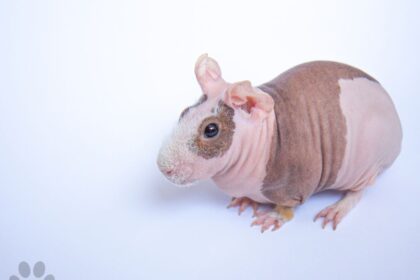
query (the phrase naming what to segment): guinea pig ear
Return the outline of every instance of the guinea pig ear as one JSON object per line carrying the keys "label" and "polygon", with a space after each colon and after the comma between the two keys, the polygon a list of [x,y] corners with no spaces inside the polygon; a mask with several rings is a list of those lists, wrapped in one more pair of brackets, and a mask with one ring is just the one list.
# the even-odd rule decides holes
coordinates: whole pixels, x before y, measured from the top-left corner
{"label": "guinea pig ear", "polygon": [[225,84],[226,84],[221,75],[221,70],[217,62],[213,58],[209,58],[207,54],[202,54],[197,60],[195,67],[195,74],[204,94],[209,95],[207,96],[217,95],[221,93],[220,91]]}
{"label": "guinea pig ear", "polygon": [[248,81],[242,81],[234,84],[227,90],[224,101],[233,108],[237,108],[244,112],[246,117],[250,117],[254,119],[263,118],[267,116],[274,108],[274,101],[271,96],[257,88],[252,87],[251,83]]}

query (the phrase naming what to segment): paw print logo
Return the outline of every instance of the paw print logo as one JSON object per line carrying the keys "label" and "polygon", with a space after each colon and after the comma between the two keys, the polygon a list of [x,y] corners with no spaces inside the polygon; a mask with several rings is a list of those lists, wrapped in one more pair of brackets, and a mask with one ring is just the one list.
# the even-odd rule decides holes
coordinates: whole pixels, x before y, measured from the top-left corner
{"label": "paw print logo", "polygon": [[[43,262],[39,261],[33,266],[32,273],[35,278],[42,280],[55,280],[55,278],[52,274],[45,275],[45,265]],[[19,276],[14,275],[10,276],[9,280],[17,280],[26,279],[30,277],[31,275],[31,269],[30,265],[26,262],[21,262],[18,267]]]}

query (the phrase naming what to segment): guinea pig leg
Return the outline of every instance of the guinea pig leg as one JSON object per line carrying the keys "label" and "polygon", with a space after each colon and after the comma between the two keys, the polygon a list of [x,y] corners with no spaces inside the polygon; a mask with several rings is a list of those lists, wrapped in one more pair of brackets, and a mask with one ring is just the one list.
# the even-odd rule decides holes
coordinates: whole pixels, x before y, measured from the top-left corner
{"label": "guinea pig leg", "polygon": [[342,199],[330,206],[329,206],[321,211],[315,216],[314,221],[321,217],[324,218],[322,225],[323,229],[330,222],[331,222],[334,230],[336,230],[337,226],[343,218],[360,200],[362,196],[363,190],[359,190],[357,191],[347,191],[344,195]]}
{"label": "guinea pig leg", "polygon": [[257,213],[257,217],[250,226],[259,225],[261,225],[261,231],[262,233],[268,229],[273,226],[272,231],[278,230],[284,223],[292,219],[294,214],[293,213],[293,208],[291,207],[286,207],[278,205],[276,205],[275,208],[269,211],[261,212]]}
{"label": "guinea pig leg", "polygon": [[238,213],[239,215],[249,206],[251,206],[253,210],[253,217],[255,217],[256,216],[259,205],[259,203],[250,199],[246,197],[242,197],[238,198],[233,197],[230,203],[227,207],[228,208],[235,207],[239,207]]}

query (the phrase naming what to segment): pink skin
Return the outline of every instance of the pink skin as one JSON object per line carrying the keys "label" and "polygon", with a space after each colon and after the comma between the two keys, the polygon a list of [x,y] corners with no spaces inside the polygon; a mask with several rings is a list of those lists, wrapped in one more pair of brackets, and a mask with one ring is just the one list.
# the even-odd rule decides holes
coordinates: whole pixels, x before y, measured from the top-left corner
{"label": "pink skin", "polygon": [[[235,109],[234,121],[236,126],[233,140],[229,150],[225,155],[226,161],[219,166],[223,167],[216,173],[212,174],[212,178],[224,192],[234,197],[248,197],[260,203],[270,203],[260,192],[261,185],[266,174],[266,164],[269,158],[269,149],[274,129],[275,119],[273,108],[274,104],[272,98],[258,89],[252,87],[248,81],[231,84],[226,83],[221,77],[220,69],[215,61],[205,55],[199,58],[196,67],[196,76],[204,93],[212,97],[218,97],[231,107]],[[240,107],[244,105],[249,105],[250,111],[248,112]],[[255,145],[255,143],[266,143],[266,145]],[[205,75],[206,71],[211,74]]]}
{"label": "pink skin", "polygon": [[[365,188],[373,184],[377,176],[392,163],[400,152],[402,133],[401,126],[393,104],[387,93],[379,83],[363,78],[347,80],[339,80],[340,90],[340,105],[346,120],[347,132],[346,136],[347,144],[344,159],[336,181],[330,188],[346,192],[342,199],[319,212],[314,219],[314,221],[322,217],[322,228],[331,223],[334,231],[342,220],[354,207],[360,200]],[[262,225],[262,230],[268,229],[268,225],[275,226],[282,222],[282,218],[273,210],[261,216],[253,223]],[[372,115],[381,116],[372,119]]]}
{"label": "pink skin", "polygon": [[[260,203],[270,203],[259,191],[266,173],[266,164],[269,158],[269,150],[275,118],[273,108],[274,104],[272,98],[267,94],[254,87],[248,82],[228,83],[222,79],[220,68],[217,62],[203,54],[196,62],[195,73],[203,92],[209,98],[204,103],[194,108],[181,120],[168,142],[163,145],[159,154],[158,163],[159,168],[170,181],[179,185],[185,185],[200,180],[212,178],[223,191],[234,197],[248,197]],[[232,142],[229,148],[222,156],[208,159],[204,159],[188,149],[188,144],[197,133],[197,129],[203,120],[212,114],[211,109],[217,106],[220,100],[235,110],[234,118],[235,128]],[[266,145],[258,145],[254,143],[266,143]]]}
{"label": "pink skin", "polygon": [[[400,151],[402,134],[401,126],[393,104],[389,96],[380,84],[364,78],[358,78],[351,80],[339,80],[340,90],[340,106],[346,118],[346,125],[347,129],[345,157],[335,183],[329,188],[345,191],[343,198],[332,205],[319,212],[314,219],[323,218],[322,228],[331,223],[334,230],[343,218],[361,199],[363,190],[374,183],[377,176],[394,161]],[[379,118],[371,118],[372,115],[382,116]]]}
{"label": "pink skin", "polygon": [[[274,203],[262,195],[261,190],[266,173],[266,168],[270,153],[271,141],[276,123],[273,100],[269,95],[254,87],[248,82],[227,83],[222,77],[220,68],[216,61],[203,54],[197,61],[195,68],[195,74],[203,92],[207,97],[207,101],[190,110],[188,114],[181,120],[167,143],[163,145],[158,158],[158,165],[160,169],[171,182],[180,185],[187,185],[199,180],[212,178],[223,191],[234,198],[228,207],[238,206],[240,214],[249,206],[253,207],[256,218],[252,225],[260,225],[263,232],[271,227],[275,230],[287,221],[277,209],[264,212],[257,212],[258,203]],[[379,84],[363,78],[348,80],[340,80],[340,105],[346,120],[347,132],[347,144],[344,159],[336,181],[330,188],[347,192],[341,200],[321,211],[314,219],[324,218],[323,227],[331,221],[334,229],[341,220],[361,198],[363,189],[372,183],[377,175],[390,165],[400,151],[401,128],[390,98]],[[213,114],[212,109],[216,107],[220,100],[236,111],[233,118],[235,126],[232,142],[228,150],[221,156],[208,159],[199,156],[189,149],[188,143],[196,137],[198,128],[203,120]],[[377,110],[380,117],[369,122],[363,121],[363,117],[369,116],[372,110]]]}
{"label": "pink skin", "polygon": [[[270,146],[273,132],[274,118],[274,113],[269,114],[262,119],[254,120],[249,120],[247,114],[240,109],[236,109],[234,119],[236,125],[235,132],[232,144],[228,152],[228,160],[223,168],[213,176],[213,179],[222,191],[234,197],[247,197],[259,203],[272,203],[268,199],[263,196],[260,191],[266,174],[266,165],[270,155]],[[266,143],[266,145],[255,145],[255,143]]]}
{"label": "pink skin", "polygon": [[[193,109],[181,120],[168,142],[162,146],[158,160],[158,167],[170,181],[179,185],[187,185],[198,180],[212,178],[225,193],[237,198],[232,201],[231,206],[239,206],[239,212],[242,213],[248,205],[253,205],[255,215],[258,203],[272,203],[260,193],[260,189],[266,174],[266,166],[269,156],[270,146],[275,123],[274,106],[273,100],[269,95],[254,87],[247,81],[231,84],[223,80],[218,63],[204,54],[197,61],[195,68],[195,74],[204,94],[208,97],[207,101]],[[187,143],[196,135],[197,130],[203,119],[211,115],[211,110],[221,100],[235,110],[234,118],[235,130],[231,145],[223,156],[209,159],[205,159],[188,150]],[[258,145],[254,143],[267,143],[264,145]]]}
{"label": "pink skin", "polygon": [[224,156],[210,159],[205,159],[192,152],[189,148],[188,143],[194,138],[201,123],[205,118],[212,115],[211,109],[216,107],[225,92],[232,85],[222,80],[220,69],[216,62],[206,56],[201,56],[198,60],[195,69],[197,79],[203,91],[207,96],[207,101],[193,109],[180,121],[171,136],[161,148],[157,162],[160,170],[170,181],[180,186],[185,185],[189,185],[199,180],[209,179],[215,174],[220,171],[221,166],[225,166],[228,159],[228,152]]}

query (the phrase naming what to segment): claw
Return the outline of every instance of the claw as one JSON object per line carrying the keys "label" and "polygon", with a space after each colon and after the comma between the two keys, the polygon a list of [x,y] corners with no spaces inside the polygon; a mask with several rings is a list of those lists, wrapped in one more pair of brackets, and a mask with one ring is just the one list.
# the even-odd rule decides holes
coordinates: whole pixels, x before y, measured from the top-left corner
{"label": "claw", "polygon": [[250,201],[248,200],[244,200],[241,204],[239,208],[238,214],[241,215],[242,212],[245,211],[245,210],[248,206],[250,203]]}
{"label": "claw", "polygon": [[358,203],[362,196],[362,189],[357,191],[347,191],[341,199],[332,205],[327,207],[321,211],[315,216],[314,221],[315,221],[319,218],[324,218],[322,225],[322,228],[325,228],[326,225],[331,222],[333,230],[337,230],[336,229],[338,225],[346,214]]}
{"label": "claw", "polygon": [[239,200],[236,198],[232,198],[231,202],[229,203],[227,207],[228,209],[232,207],[236,207],[239,203]]}
{"label": "claw", "polygon": [[252,204],[253,212],[253,216],[251,217],[256,217],[258,209],[258,205],[259,206],[257,202],[253,202]]}
{"label": "claw", "polygon": [[284,222],[290,220],[293,216],[293,212],[291,208],[285,207],[276,206],[273,210],[269,211],[259,211],[258,208],[260,205],[259,203],[245,197],[239,198],[233,198],[227,207],[228,208],[235,207],[239,206],[238,213],[240,215],[245,211],[247,207],[251,206],[253,211],[253,217],[255,219],[250,226],[261,226],[261,234],[271,228],[271,231],[276,231],[282,226]]}
{"label": "claw", "polygon": [[[258,225],[259,225],[263,224],[264,220],[264,218],[263,214],[259,214],[258,212],[257,217],[252,223],[251,226]],[[261,216],[258,216],[259,215]]]}
{"label": "claw", "polygon": [[261,225],[261,233],[263,233],[267,230],[271,228],[271,232],[279,229],[285,221],[284,217],[279,213],[275,210],[271,210],[273,211],[265,211],[257,212],[256,215],[257,218],[252,222],[251,226],[257,225]]}
{"label": "claw", "polygon": [[280,229],[281,225],[279,222],[276,222],[276,223],[272,229],[272,231],[276,231],[276,230]]}
{"label": "claw", "polygon": [[268,229],[272,226],[275,226],[276,222],[276,219],[274,218],[267,218],[263,223],[261,229],[261,231],[262,233]]}
{"label": "claw", "polygon": [[245,211],[247,207],[251,206],[253,210],[253,217],[255,217],[259,206],[259,203],[256,202],[246,197],[242,197],[240,198],[233,198],[227,207],[228,208],[235,207],[239,206],[238,213],[238,215],[240,215]]}
{"label": "claw", "polygon": [[320,217],[324,217],[326,216],[326,212],[328,208],[325,209],[321,211],[314,217],[313,221],[316,222]]}
{"label": "claw", "polygon": [[342,209],[337,205],[333,205],[324,209],[317,214],[314,219],[314,222],[318,220],[316,219],[323,218],[322,226],[323,230],[329,222],[330,224],[331,222],[333,230],[336,230],[338,225],[340,222],[343,216]]}

